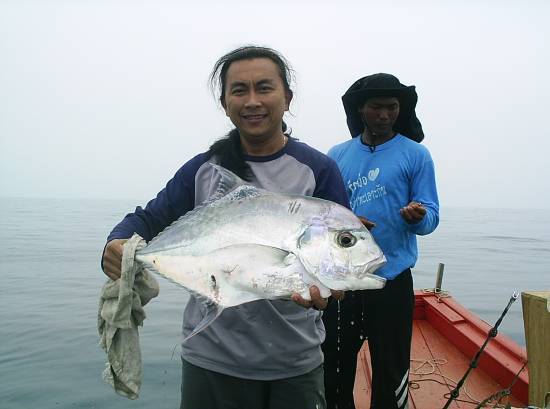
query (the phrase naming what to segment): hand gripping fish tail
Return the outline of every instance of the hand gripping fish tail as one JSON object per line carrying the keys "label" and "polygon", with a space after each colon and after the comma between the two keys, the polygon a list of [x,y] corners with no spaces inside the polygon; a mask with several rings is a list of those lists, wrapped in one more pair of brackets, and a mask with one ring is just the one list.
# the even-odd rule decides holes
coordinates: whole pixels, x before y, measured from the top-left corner
{"label": "hand gripping fish tail", "polygon": [[211,163],[211,178],[215,192],[210,199],[182,216],[136,253],[135,258],[146,268],[187,289],[196,300],[205,307],[204,318],[186,338],[193,336],[208,327],[225,309],[260,299],[288,299],[296,293],[308,298],[310,285],[319,287],[322,296],[328,297],[330,290],[349,290],[378,289],[384,287],[385,279],[373,273],[387,261],[365,225],[348,209],[331,201],[305,196],[274,193],[248,184],[229,171]]}

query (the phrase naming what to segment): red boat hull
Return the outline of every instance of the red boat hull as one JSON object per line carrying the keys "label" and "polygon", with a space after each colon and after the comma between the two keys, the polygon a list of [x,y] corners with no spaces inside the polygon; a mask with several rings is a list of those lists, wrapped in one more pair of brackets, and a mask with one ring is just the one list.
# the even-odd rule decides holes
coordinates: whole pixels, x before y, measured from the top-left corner
{"label": "red boat hull", "polygon": [[[430,409],[442,408],[447,401],[450,392],[469,367],[470,362],[484,342],[491,327],[474,314],[460,305],[451,297],[440,298],[432,293],[415,291],[416,302],[414,314],[413,337],[411,349],[411,369],[409,393],[409,408]],[[466,388],[460,391],[459,401],[453,402],[451,408],[474,408],[482,400],[512,385],[511,395],[502,399],[501,403],[510,402],[512,406],[527,406],[528,398],[528,378],[527,367],[516,377],[527,360],[526,350],[504,335],[500,334],[489,342],[480,358],[478,367],[471,372],[465,384]],[[370,405],[370,391],[371,373],[368,343],[365,343],[359,354],[354,394],[357,409],[368,409]]]}

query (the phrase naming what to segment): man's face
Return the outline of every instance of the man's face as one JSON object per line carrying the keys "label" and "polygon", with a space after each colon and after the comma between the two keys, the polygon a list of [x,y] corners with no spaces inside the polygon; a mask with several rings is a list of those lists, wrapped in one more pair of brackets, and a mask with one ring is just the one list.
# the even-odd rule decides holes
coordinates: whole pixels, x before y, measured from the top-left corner
{"label": "man's face", "polygon": [[370,133],[378,137],[384,137],[393,136],[393,127],[398,117],[400,109],[399,102],[396,97],[374,97],[367,100],[363,106],[359,108],[359,112],[364,121],[367,123]]}
{"label": "man's face", "polygon": [[239,131],[241,135],[247,142],[255,144],[267,141],[273,138],[282,137],[282,120],[284,112],[288,110],[291,97],[286,91],[278,69],[274,62],[267,58],[256,58],[233,62],[227,71],[226,78],[225,98],[222,104],[227,115]]}

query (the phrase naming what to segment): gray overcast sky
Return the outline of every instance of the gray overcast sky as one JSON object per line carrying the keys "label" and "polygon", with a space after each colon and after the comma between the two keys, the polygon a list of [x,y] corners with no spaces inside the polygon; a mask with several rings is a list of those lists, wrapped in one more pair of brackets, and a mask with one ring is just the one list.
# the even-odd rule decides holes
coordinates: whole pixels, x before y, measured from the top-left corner
{"label": "gray overcast sky", "polygon": [[230,129],[230,123],[208,89],[207,77],[216,59],[237,46],[250,43],[275,47],[288,58],[296,72],[295,99],[287,120],[295,136],[324,152],[349,136],[340,97],[356,78],[375,72],[392,72],[406,85],[416,85],[419,96],[417,112],[426,132],[425,142],[435,161],[442,206],[458,206],[550,209],[549,126],[542,121],[548,117],[550,58],[548,53],[550,2],[544,1],[338,1],[134,1],[0,1],[0,196],[132,198],[140,203],[156,194],[182,164]]}

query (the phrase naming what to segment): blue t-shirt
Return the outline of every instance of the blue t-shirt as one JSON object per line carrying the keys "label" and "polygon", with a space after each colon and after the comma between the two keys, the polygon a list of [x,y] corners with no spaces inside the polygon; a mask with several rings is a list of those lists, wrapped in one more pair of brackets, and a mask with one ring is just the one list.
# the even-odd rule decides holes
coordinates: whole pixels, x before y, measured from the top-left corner
{"label": "blue t-shirt", "polygon": [[[269,380],[286,378],[304,374],[321,365],[323,358],[320,346],[325,337],[325,331],[319,311],[304,308],[289,300],[259,300],[226,309],[213,323],[201,332],[182,343],[182,356],[186,361],[203,368],[236,377],[260,380]],[[277,153],[262,157],[244,155],[254,174],[252,184],[270,191],[318,197],[349,207],[347,195],[335,162],[327,156],[290,137],[287,145]],[[196,156],[181,167],[160,193],[143,208],[139,207],[116,226],[108,237],[108,241],[117,238],[130,238],[135,231],[148,241],[179,217],[207,199],[216,192],[220,175],[210,163],[217,161],[203,153]],[[202,319],[203,309],[196,298],[191,297],[185,308],[183,323],[183,335],[187,336]],[[261,235],[262,226],[258,226],[258,231]]]}
{"label": "blue t-shirt", "polygon": [[[327,154],[337,162],[350,199],[350,206],[355,213],[377,224],[371,232],[387,258],[387,264],[377,271],[377,274],[391,280],[405,269],[414,267],[418,256],[416,235],[426,235],[435,230],[439,221],[439,204],[435,179],[434,165],[429,151],[422,145],[399,134],[390,140],[372,150],[361,142],[360,136],[335,146]],[[417,224],[407,224],[398,211],[412,201],[422,203],[426,209],[426,216]]]}

